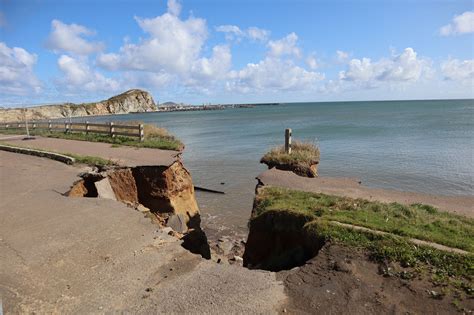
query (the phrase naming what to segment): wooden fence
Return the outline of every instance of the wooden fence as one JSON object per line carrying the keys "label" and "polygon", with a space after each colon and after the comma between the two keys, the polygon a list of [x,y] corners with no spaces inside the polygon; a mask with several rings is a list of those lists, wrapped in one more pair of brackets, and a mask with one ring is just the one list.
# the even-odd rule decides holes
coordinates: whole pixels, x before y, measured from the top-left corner
{"label": "wooden fence", "polygon": [[[86,121],[85,123],[75,122],[53,122],[49,121],[45,122],[33,122],[28,122],[28,126],[29,130],[42,130],[52,132],[63,132],[67,133],[74,132],[80,132],[88,134],[104,134],[113,137],[119,136],[138,137],[142,143],[144,139],[144,124],[131,125],[115,124],[114,122],[106,123],[90,123]],[[0,130],[9,130],[26,128],[26,122],[15,122],[13,123],[0,123]]]}

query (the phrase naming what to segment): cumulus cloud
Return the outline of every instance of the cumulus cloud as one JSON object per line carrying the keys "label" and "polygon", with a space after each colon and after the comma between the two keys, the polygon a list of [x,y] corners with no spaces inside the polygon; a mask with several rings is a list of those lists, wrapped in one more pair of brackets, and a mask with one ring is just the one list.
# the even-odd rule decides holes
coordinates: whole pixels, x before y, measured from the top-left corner
{"label": "cumulus cloud", "polygon": [[424,73],[428,74],[432,71],[428,60],[417,57],[417,53],[411,48],[406,48],[401,54],[392,56],[390,59],[383,59],[373,62],[370,58],[352,59],[348,65],[348,69],[339,73],[339,79],[343,81],[348,81],[361,83],[374,84],[378,82],[404,82],[417,81],[422,75]]}
{"label": "cumulus cloud", "polygon": [[451,59],[444,61],[441,65],[441,70],[445,79],[448,80],[459,81],[463,83],[474,84],[474,59],[466,60]]}
{"label": "cumulus cloud", "polygon": [[314,70],[318,68],[319,66],[318,62],[314,56],[312,55],[311,55],[306,58],[306,63],[310,69]]}
{"label": "cumulus cloud", "polygon": [[269,55],[278,57],[286,55],[292,55],[300,58],[301,52],[297,46],[298,36],[294,32],[289,34],[285,37],[281,39],[268,42]]}
{"label": "cumulus cloud", "polygon": [[263,91],[300,90],[313,87],[320,80],[324,79],[324,75],[316,72],[310,71],[296,65],[291,60],[283,60],[279,58],[268,57],[256,64],[252,63],[247,64],[244,68],[238,71],[233,71],[229,74],[231,79],[226,84],[227,90],[246,93],[256,91]]}
{"label": "cumulus cloud", "polygon": [[444,36],[455,35],[466,34],[474,32],[474,11],[467,11],[459,15],[458,15],[453,18],[452,22],[440,28],[440,35]]}
{"label": "cumulus cloud", "polygon": [[337,50],[336,53],[336,57],[338,62],[343,63],[347,61],[349,57],[349,53],[345,52],[346,51]]}
{"label": "cumulus cloud", "polygon": [[176,0],[168,0],[167,4],[168,10],[169,13],[176,16],[179,16],[181,11],[181,4]]}
{"label": "cumulus cloud", "polygon": [[196,61],[193,66],[191,70],[195,77],[200,78],[210,79],[214,80],[224,78],[230,69],[232,60],[231,52],[229,47],[224,45],[218,45],[213,48],[213,53],[211,58],[202,58]]}
{"label": "cumulus cloud", "polygon": [[16,47],[10,48],[4,43],[0,41],[0,92],[5,94],[16,95],[24,95],[32,93],[39,93],[41,90],[41,83],[35,75],[33,69],[34,66],[37,62],[37,55],[29,52],[22,48]]}
{"label": "cumulus cloud", "polygon": [[192,17],[186,20],[181,20],[177,16],[168,12],[160,16],[151,19],[135,17],[140,28],[150,36],[136,44],[128,43],[121,47],[119,53],[102,54],[97,59],[97,64],[102,67],[112,70],[135,70],[159,72],[163,70],[169,72],[183,75],[190,70],[193,64],[199,57],[204,43],[207,37],[207,29],[205,20]]}
{"label": "cumulus cloud", "polygon": [[51,27],[52,29],[46,42],[47,48],[56,52],[66,52],[81,55],[86,55],[103,50],[104,46],[102,43],[98,42],[89,41],[83,37],[95,35],[95,32],[81,25],[75,24],[66,24],[56,19],[51,22]]}
{"label": "cumulus cloud", "polygon": [[63,77],[59,80],[58,84],[71,91],[110,92],[119,90],[120,86],[119,81],[109,78],[107,78],[99,72],[93,70],[88,64],[86,58],[74,58],[67,55],[61,55],[57,61],[59,69],[63,73]]}
{"label": "cumulus cloud", "polygon": [[241,30],[238,26],[234,25],[220,25],[215,28],[217,32],[221,32],[226,34],[226,39],[229,40],[235,40],[233,39],[239,40],[243,38],[248,38],[255,41],[266,41],[271,33],[267,30],[256,27],[250,27],[245,30]]}

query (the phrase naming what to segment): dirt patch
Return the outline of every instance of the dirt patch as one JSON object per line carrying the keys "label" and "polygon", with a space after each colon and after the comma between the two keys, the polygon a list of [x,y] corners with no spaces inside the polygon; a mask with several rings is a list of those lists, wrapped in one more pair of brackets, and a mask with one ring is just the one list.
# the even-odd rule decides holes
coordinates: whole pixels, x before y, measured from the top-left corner
{"label": "dirt patch", "polygon": [[309,165],[295,164],[291,164],[279,163],[269,162],[261,160],[261,164],[262,163],[267,165],[269,169],[275,168],[279,170],[286,171],[290,171],[297,175],[304,177],[313,178],[318,176],[317,169],[317,161],[316,164]]}
{"label": "dirt patch", "polygon": [[128,168],[122,169],[116,169],[107,173],[108,179],[118,201],[126,201],[134,203],[138,203],[138,194],[136,185],[134,177],[133,178],[132,170]]}
{"label": "dirt patch", "polygon": [[[403,268],[398,265],[381,265],[370,261],[366,253],[356,249],[328,243],[319,251],[318,255],[307,262],[304,266],[288,271],[280,271],[277,277],[285,283],[286,291],[290,298],[287,310],[291,313],[309,314],[314,313],[343,314],[349,311],[353,314],[405,314],[409,313],[430,314],[452,314],[458,311],[469,313],[474,309],[474,299],[444,291],[443,287],[433,285],[426,275],[416,273],[409,268]],[[411,274],[416,274],[416,277],[409,279]]]}
{"label": "dirt patch", "polygon": [[248,239],[245,248],[243,259],[244,266],[251,268],[256,268],[274,271],[278,271],[303,265],[309,259],[315,256],[323,245],[325,241],[316,238],[302,227],[310,220],[307,216],[297,213],[292,213],[277,211],[269,211],[258,216],[250,221]]}

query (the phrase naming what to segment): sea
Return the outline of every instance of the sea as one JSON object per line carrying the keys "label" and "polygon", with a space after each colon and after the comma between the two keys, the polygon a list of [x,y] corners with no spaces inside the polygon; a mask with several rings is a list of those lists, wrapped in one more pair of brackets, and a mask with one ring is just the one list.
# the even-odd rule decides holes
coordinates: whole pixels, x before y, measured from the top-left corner
{"label": "sea", "polygon": [[225,192],[221,194],[197,192],[197,198],[205,225],[223,232],[227,230],[245,233],[252,206],[257,175],[265,170],[266,166],[259,163],[261,156],[272,147],[283,144],[285,128],[292,128],[293,140],[310,141],[318,145],[321,153],[319,172],[320,176],[359,178],[365,186],[440,195],[473,195],[474,163],[474,99],[464,100],[437,100],[291,103],[268,106],[256,106],[252,108],[234,108],[222,110],[142,113],[88,118],[89,121],[140,121],[166,128],[185,143],[185,151],[183,155],[185,166],[190,170],[195,185]]}

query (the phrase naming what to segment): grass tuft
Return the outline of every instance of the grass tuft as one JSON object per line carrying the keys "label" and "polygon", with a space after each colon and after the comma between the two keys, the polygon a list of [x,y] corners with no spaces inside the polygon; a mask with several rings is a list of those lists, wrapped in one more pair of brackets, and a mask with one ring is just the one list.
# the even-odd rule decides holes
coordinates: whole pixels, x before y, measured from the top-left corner
{"label": "grass tuft", "polygon": [[295,141],[292,145],[292,150],[291,154],[285,153],[285,146],[280,146],[273,148],[262,157],[261,162],[271,165],[279,164],[294,165],[299,165],[310,166],[319,162],[320,154],[319,148],[315,144],[308,142],[303,142]]}

